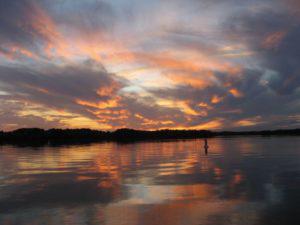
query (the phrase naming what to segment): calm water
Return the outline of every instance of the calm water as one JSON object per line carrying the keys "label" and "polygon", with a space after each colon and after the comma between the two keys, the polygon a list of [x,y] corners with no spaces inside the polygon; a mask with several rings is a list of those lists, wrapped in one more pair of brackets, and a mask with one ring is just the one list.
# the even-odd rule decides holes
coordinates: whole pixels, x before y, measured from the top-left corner
{"label": "calm water", "polygon": [[221,138],[209,139],[209,150],[207,156],[203,148],[203,140],[195,140],[167,142],[155,142],[128,144],[105,143],[82,146],[73,146],[30,148],[20,148],[9,146],[0,146],[0,225],[18,224],[39,225],[79,224],[136,225],[218,225],[228,224],[245,225],[251,224],[260,225],[282,225],[287,224],[296,225],[300,223],[300,137],[263,138],[259,137],[248,138]]}

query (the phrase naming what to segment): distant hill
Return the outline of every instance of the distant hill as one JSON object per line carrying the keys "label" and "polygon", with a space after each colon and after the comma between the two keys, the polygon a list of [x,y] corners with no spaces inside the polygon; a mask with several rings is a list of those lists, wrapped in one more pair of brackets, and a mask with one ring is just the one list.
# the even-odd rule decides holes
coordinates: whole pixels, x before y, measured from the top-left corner
{"label": "distant hill", "polygon": [[238,132],[228,131],[215,132],[206,130],[164,130],[148,131],[129,129],[125,128],[114,131],[103,131],[87,129],[51,129],[47,130],[36,128],[23,128],[8,132],[0,131],[0,144],[16,144],[18,145],[35,144],[41,145],[46,144],[68,144],[85,143],[105,141],[127,142],[148,140],[187,139],[206,138],[218,136],[264,135],[300,135],[300,129],[286,130],[275,130],[253,131]]}

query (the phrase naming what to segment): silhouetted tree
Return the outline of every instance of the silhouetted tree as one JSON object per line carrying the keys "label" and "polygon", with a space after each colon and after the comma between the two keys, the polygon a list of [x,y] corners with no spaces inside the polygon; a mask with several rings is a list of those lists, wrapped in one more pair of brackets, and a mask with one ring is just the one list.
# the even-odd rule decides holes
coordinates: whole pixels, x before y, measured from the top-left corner
{"label": "silhouetted tree", "polygon": [[215,132],[204,130],[172,130],[164,129],[166,130],[146,131],[123,128],[112,132],[108,131],[103,131],[88,129],[53,129],[45,130],[37,128],[23,128],[8,132],[0,131],[0,143],[5,144],[16,144],[20,145],[27,144],[41,144],[39,145],[48,144],[77,144],[101,141],[110,141],[127,142],[149,140],[183,139],[207,138],[215,136],[226,136],[249,135],[300,135],[300,129],[286,130],[277,130],[271,131],[267,130],[263,131],[256,131],[234,132],[229,131]]}

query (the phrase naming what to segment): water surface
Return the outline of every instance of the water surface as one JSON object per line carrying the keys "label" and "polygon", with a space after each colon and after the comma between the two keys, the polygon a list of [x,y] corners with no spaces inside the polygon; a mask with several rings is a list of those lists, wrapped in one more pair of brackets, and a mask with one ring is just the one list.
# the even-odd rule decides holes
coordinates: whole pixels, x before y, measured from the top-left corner
{"label": "water surface", "polygon": [[300,224],[300,137],[240,137],[238,138],[214,138],[208,140],[209,148],[206,155],[203,140],[195,140],[160,142],[148,142],[127,144],[105,143],[76,146],[21,148],[10,146],[0,146],[0,225],[24,224],[51,225],[63,224],[152,225],[223,225],[227,224],[246,225],[250,224],[261,225],[271,225]]}

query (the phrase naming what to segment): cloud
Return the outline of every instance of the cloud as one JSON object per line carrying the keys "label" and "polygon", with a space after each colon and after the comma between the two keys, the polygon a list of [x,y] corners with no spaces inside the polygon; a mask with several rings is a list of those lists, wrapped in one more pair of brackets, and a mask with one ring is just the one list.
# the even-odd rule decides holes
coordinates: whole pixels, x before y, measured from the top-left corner
{"label": "cloud", "polygon": [[[22,66],[16,67],[0,66],[0,78],[1,90],[7,92],[12,99],[33,104],[38,104],[49,109],[60,110],[97,120],[97,118],[83,105],[78,103],[78,98],[80,101],[93,102],[100,102],[104,103],[111,100],[117,92],[123,85],[113,78],[114,75],[107,73],[98,63],[89,61],[81,65],[78,64],[61,67],[53,65],[46,65],[38,70],[36,67],[35,69]],[[117,88],[108,89],[109,85],[111,87],[115,86]]]}
{"label": "cloud", "polygon": [[115,21],[116,13],[114,9],[109,2],[89,0],[87,1],[74,0],[58,1],[53,5],[53,1],[45,0],[41,2],[43,2],[43,6],[48,9],[49,14],[50,14],[54,21],[68,31],[72,31],[76,33],[84,31],[84,35],[94,35],[94,31],[109,31],[113,30]]}
{"label": "cloud", "polygon": [[36,1],[30,0],[11,1],[1,0],[0,19],[0,44],[2,51],[0,52],[6,52],[6,56],[15,57],[25,56],[30,58],[34,56],[40,56],[45,55],[43,51],[54,43],[60,44],[61,38],[56,26],[52,20]]}
{"label": "cloud", "polygon": [[255,14],[244,14],[227,21],[227,23],[230,28],[226,32],[231,33],[231,37],[242,37],[246,43],[248,45],[258,53],[257,57],[259,57],[259,65],[263,71],[262,74],[266,73],[270,71],[277,75],[277,81],[269,80],[266,84],[268,86],[279,94],[291,94],[296,92],[300,84],[299,75],[299,66],[296,62],[300,59],[299,50],[299,45],[297,39],[300,32],[300,21],[298,17],[289,16],[288,11],[282,11],[278,12],[269,10]]}
{"label": "cloud", "polygon": [[296,127],[300,123],[291,124],[291,120],[298,114],[300,105],[299,102],[299,92],[288,95],[282,95],[259,83],[261,76],[261,71],[247,70],[243,73],[243,78],[231,84],[230,88],[223,86],[214,86],[201,89],[194,88],[190,86],[182,86],[178,88],[153,90],[153,94],[157,97],[171,99],[175,102],[184,101],[197,112],[206,111],[206,116],[190,116],[190,120],[185,121],[186,127],[192,127],[205,122],[214,121],[218,121],[218,127],[213,127],[220,129],[248,129],[251,122],[251,129],[260,129],[284,127]]}
{"label": "cloud", "polygon": [[32,112],[33,108],[34,107],[30,107],[25,103],[21,101],[11,100],[6,98],[2,96],[0,96],[0,101],[1,105],[0,116],[1,129],[7,130],[11,130],[16,129],[20,127],[41,127],[45,128],[62,127],[63,125],[60,121],[61,118],[56,118],[58,117],[54,116],[50,119],[48,119],[43,115],[39,115],[21,114],[22,111],[31,110]]}
{"label": "cloud", "polygon": [[98,1],[94,0],[82,1],[77,0],[57,1],[44,0],[40,1],[28,0],[10,1],[0,0],[0,100],[7,109],[1,108],[0,120],[3,121],[1,129],[26,126],[57,127],[89,127],[103,129],[115,129],[121,127],[128,127],[144,129],[179,128],[242,129],[276,128],[297,126],[300,108],[300,78],[299,74],[300,46],[298,42],[300,31],[299,3],[293,0],[283,1],[272,0],[254,1],[220,0],[208,1],[189,0],[184,2],[177,0],[164,2],[158,1]]}

